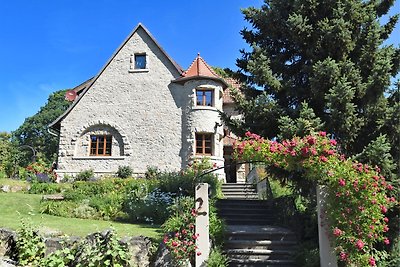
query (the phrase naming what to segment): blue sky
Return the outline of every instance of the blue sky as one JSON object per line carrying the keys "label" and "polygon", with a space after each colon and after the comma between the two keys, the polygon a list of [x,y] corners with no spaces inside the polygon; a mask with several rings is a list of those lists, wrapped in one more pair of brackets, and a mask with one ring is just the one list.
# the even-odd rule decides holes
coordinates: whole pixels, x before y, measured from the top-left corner
{"label": "blue sky", "polygon": [[[233,0],[171,1],[149,0],[144,1],[126,0],[44,0],[37,1],[25,0],[0,0],[0,106],[0,131],[11,131],[17,129],[27,117],[34,115],[45,103],[50,93],[61,89],[72,88],[96,74],[135,26],[140,22],[144,24],[170,56],[184,68],[188,67],[199,51],[210,65],[215,66],[235,68],[235,59],[240,56],[239,49],[248,47],[238,33],[246,24],[239,9],[250,6],[261,6],[262,0]],[[400,44],[400,29],[398,25],[389,43]],[[400,13],[400,0],[396,2],[390,13]]]}

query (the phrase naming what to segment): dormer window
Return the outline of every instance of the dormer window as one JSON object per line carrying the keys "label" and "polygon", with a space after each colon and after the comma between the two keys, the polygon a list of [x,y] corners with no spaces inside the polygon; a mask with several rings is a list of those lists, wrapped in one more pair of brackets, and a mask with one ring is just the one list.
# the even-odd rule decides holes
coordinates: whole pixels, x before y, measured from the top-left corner
{"label": "dormer window", "polygon": [[210,107],[214,106],[213,100],[214,90],[210,89],[196,89],[196,105],[199,106],[210,106]]}
{"label": "dormer window", "polygon": [[135,54],[134,57],[134,61],[135,61],[134,65],[134,69],[146,69],[146,54]]}

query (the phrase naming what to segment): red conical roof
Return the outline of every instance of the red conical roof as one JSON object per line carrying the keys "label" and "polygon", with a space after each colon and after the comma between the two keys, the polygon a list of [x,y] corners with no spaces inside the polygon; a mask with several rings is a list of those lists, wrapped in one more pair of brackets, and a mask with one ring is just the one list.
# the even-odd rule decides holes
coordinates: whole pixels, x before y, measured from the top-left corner
{"label": "red conical roof", "polygon": [[182,73],[180,78],[177,79],[173,82],[182,83],[183,83],[189,80],[196,79],[210,79],[220,81],[223,85],[224,88],[226,88],[227,84],[224,79],[217,75],[213,70],[205,61],[200,55],[200,53],[199,52],[197,56],[187,70]]}
{"label": "red conical roof", "polygon": [[204,60],[200,55],[200,53],[199,52],[197,56],[194,60],[188,69],[182,73],[182,76],[185,77],[201,76],[205,77],[220,78]]}

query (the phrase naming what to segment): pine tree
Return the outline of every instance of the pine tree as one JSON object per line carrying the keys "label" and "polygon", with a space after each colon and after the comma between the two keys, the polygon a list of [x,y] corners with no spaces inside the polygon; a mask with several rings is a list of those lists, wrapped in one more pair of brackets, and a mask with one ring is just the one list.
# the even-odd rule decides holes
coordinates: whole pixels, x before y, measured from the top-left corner
{"label": "pine tree", "polygon": [[[384,44],[398,21],[398,15],[390,17],[387,23],[381,24],[381,17],[387,14],[394,1],[390,0],[375,1],[349,0],[266,0],[261,8],[249,8],[242,10],[246,19],[252,26],[251,30],[246,28],[241,32],[244,39],[251,47],[250,51],[241,50],[242,57],[236,61],[240,71],[235,75],[246,85],[245,96],[236,93],[237,108],[243,115],[243,121],[230,121],[231,125],[240,135],[242,131],[250,130],[269,138],[287,136],[285,126],[297,119],[307,120],[305,112],[301,113],[302,103],[306,103],[308,108],[320,121],[317,126],[323,123],[323,128],[339,141],[345,154],[349,156],[359,154],[373,141],[384,135],[385,145],[389,145],[390,159],[398,156],[398,122],[399,114],[398,93],[390,80],[399,73],[400,48]],[[291,129],[293,133],[299,133],[298,129]]]}

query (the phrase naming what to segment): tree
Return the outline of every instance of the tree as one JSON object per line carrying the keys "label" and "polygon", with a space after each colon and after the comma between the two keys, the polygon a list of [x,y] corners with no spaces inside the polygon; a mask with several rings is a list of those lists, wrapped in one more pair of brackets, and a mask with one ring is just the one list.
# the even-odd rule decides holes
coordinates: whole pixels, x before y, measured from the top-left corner
{"label": "tree", "polygon": [[[52,135],[48,131],[48,125],[63,113],[71,103],[65,100],[65,90],[61,90],[51,94],[48,99],[47,103],[32,117],[28,117],[20,127],[16,131],[12,132],[12,137],[19,147],[25,145],[33,147],[41,158],[48,163],[50,163],[56,159],[58,144],[58,138]],[[21,163],[23,165],[28,164],[31,160],[32,154],[32,150],[24,150],[24,156]]]}
{"label": "tree", "polygon": [[[340,144],[340,153],[371,165],[379,165],[390,182],[398,189],[398,182],[400,147],[400,124],[399,83],[393,85],[393,79],[400,71],[400,48],[385,43],[397,23],[399,15],[391,16],[386,23],[382,24],[382,17],[387,14],[395,0],[265,0],[260,9],[252,7],[242,10],[246,20],[251,24],[250,28],[243,29],[241,33],[244,39],[250,46],[250,50],[241,50],[242,56],[237,61],[238,71],[233,75],[243,83],[243,93],[236,92],[234,96],[238,111],[243,115],[242,120],[225,119],[239,136],[249,131],[270,139],[275,138],[282,139],[297,135],[303,136],[314,130],[321,129],[328,132]],[[390,214],[391,234],[397,237],[399,206]]]}
{"label": "tree", "polygon": [[[250,51],[241,50],[242,57],[237,60],[239,71],[234,75],[245,84],[246,98],[239,94],[235,95],[238,109],[244,116],[242,121],[228,121],[240,135],[249,130],[269,138],[282,136],[283,131],[286,138],[288,128],[292,128],[293,134],[299,131],[291,122],[311,113],[321,121],[312,121],[310,126],[318,128],[322,123],[324,129],[337,139],[341,145],[342,152],[347,155],[360,154],[372,141],[383,140],[389,145],[390,159],[399,156],[399,114],[398,93],[390,80],[399,73],[400,48],[383,44],[394,28],[398,20],[398,15],[390,17],[386,24],[380,25],[380,18],[385,15],[393,4],[393,0],[374,1],[350,0],[290,0],[286,1],[266,0],[261,8],[248,8],[243,10],[245,18],[252,26],[251,30],[246,28],[241,32],[244,39],[251,47]],[[308,112],[301,112],[305,102]],[[366,157],[366,161],[370,160],[374,164],[373,157]],[[384,139],[379,137],[385,135]]]}

